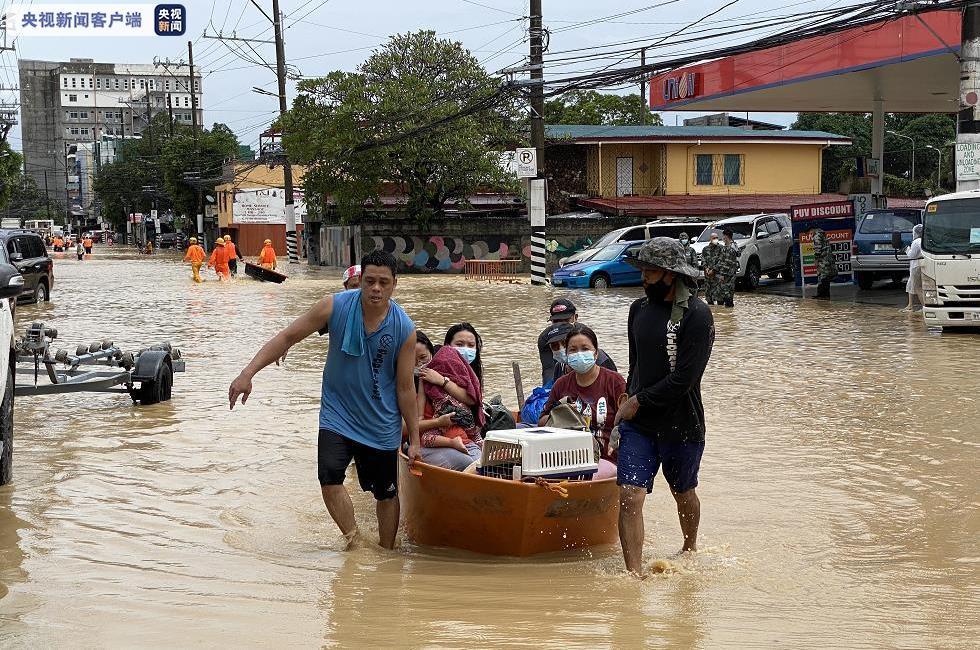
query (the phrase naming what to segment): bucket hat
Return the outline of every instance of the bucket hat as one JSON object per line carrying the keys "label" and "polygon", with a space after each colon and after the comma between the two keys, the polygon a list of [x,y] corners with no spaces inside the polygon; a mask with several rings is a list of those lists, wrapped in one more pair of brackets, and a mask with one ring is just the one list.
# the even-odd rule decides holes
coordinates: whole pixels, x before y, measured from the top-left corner
{"label": "bucket hat", "polygon": [[640,269],[661,268],[693,279],[698,277],[700,271],[688,261],[683,245],[676,239],[665,237],[655,237],[643,244],[635,254],[626,258],[626,262],[635,267]]}

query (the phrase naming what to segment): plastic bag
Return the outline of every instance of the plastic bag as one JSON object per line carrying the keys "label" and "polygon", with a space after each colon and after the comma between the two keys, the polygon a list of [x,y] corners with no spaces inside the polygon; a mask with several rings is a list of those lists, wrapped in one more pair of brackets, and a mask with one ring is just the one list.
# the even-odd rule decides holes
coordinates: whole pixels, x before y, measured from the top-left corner
{"label": "plastic bag", "polygon": [[535,387],[526,400],[521,410],[521,422],[529,425],[536,426],[546,403],[550,395],[551,387]]}

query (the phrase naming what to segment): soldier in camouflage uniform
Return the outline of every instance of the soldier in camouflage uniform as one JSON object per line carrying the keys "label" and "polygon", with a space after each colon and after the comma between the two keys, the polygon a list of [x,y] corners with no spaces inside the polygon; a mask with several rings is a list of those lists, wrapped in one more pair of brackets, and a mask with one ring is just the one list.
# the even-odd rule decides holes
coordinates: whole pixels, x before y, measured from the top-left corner
{"label": "soldier in camouflage uniform", "polygon": [[679,240],[684,248],[686,260],[692,266],[696,268],[697,266],[697,254],[691,246],[690,243],[690,236],[685,232],[681,232],[679,235]]}
{"label": "soldier in camouflage uniform", "polygon": [[717,234],[713,232],[710,237],[710,243],[702,250],[703,265],[703,269],[705,277],[705,299],[708,304],[714,304],[719,301],[719,270],[721,263],[721,246],[718,240]]}
{"label": "soldier in camouflage uniform", "polygon": [[733,239],[733,232],[727,229],[723,231],[724,245],[719,247],[720,264],[718,266],[718,277],[719,281],[718,296],[719,303],[723,304],[727,307],[733,307],[736,281],[739,269],[739,259],[741,255],[741,250]]}
{"label": "soldier in camouflage uniform", "polygon": [[816,298],[830,299],[830,283],[837,277],[837,264],[829,240],[824,230],[820,228],[812,228],[814,253],[818,274],[818,284]]}

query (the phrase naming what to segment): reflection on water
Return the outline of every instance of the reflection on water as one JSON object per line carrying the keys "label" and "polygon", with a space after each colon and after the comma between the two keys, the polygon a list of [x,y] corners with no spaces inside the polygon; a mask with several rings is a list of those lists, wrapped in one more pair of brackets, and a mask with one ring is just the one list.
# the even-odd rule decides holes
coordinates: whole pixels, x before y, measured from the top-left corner
{"label": "reflection on water", "polygon": [[[670,571],[640,583],[624,578],[616,548],[570,559],[498,560],[404,544],[391,554],[367,545],[346,553],[318,495],[315,467],[316,418],[325,340],[314,336],[292,350],[285,366],[260,373],[247,408],[227,411],[226,387],[258,346],[318,298],[339,288],[339,272],[299,270],[282,286],[240,281],[194,285],[174,257],[135,258],[113,253],[84,263],[58,259],[53,302],[19,309],[19,328],[36,319],[58,327],[63,348],[109,336],[126,349],[169,339],[186,353],[189,372],[177,376],[172,403],[133,409],[125,396],[86,394],[18,400],[14,484],[0,489],[0,645],[162,645],[167,643],[356,646],[566,645],[580,647],[766,645],[968,647],[977,636],[978,558],[977,473],[980,375],[965,371],[976,361],[977,335],[938,335],[889,308],[828,304],[746,295],[734,311],[716,310],[718,338],[704,386],[709,432],[701,479],[703,552],[695,559],[669,560]],[[628,364],[624,320],[638,289],[590,293],[468,283],[461,279],[403,277],[397,297],[434,341],[454,322],[470,321],[483,333],[488,390],[515,404],[511,360],[521,361],[527,391],[538,373],[535,343],[553,296],[568,295],[622,369]],[[648,559],[669,558],[682,542],[672,501],[659,479],[646,511]],[[375,531],[372,501],[354,494],[361,529]]]}

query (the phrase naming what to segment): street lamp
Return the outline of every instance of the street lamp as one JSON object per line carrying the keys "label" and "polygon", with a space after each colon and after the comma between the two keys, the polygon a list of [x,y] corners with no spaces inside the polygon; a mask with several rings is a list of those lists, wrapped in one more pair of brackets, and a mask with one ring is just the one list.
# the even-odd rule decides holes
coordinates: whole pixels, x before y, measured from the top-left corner
{"label": "street lamp", "polygon": [[937,171],[937,185],[940,189],[942,188],[941,181],[941,169],[942,165],[943,153],[942,149],[935,147],[931,145],[925,145],[926,148],[931,149],[936,151],[939,157],[939,165]]}
{"label": "street lamp", "polygon": [[902,134],[892,130],[887,130],[887,133],[891,134],[898,137],[910,140],[912,143],[911,173],[910,180],[914,182],[915,172],[915,142],[913,138],[909,136]]}

